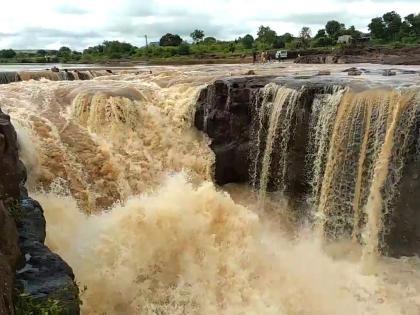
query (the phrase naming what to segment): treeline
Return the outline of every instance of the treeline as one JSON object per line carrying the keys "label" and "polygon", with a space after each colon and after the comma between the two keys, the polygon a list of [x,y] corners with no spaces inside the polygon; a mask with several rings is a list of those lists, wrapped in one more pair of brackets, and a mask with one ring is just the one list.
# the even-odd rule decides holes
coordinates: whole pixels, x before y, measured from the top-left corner
{"label": "treeline", "polygon": [[[34,53],[25,53],[9,49],[0,51],[0,61],[33,62],[101,62],[109,60],[163,58],[192,55],[196,57],[208,56],[212,57],[232,55],[244,56],[253,52],[274,49],[304,50],[309,48],[322,49],[332,49],[346,45],[391,45],[395,47],[420,44],[420,14],[411,14],[403,18],[396,11],[386,13],[380,17],[373,18],[368,26],[370,33],[364,34],[353,26],[347,27],[344,23],[334,20],[328,21],[325,26],[314,35],[309,27],[303,26],[297,37],[287,33],[280,35],[268,26],[260,26],[255,37],[249,34],[230,41],[219,40],[214,37],[206,36],[203,30],[196,29],[190,34],[191,44],[177,34],[168,33],[162,36],[158,42],[153,42],[148,45],[140,48],[124,42],[114,41],[105,41],[101,44],[86,49],[82,52],[74,51],[67,47],[62,47],[58,50],[39,50]],[[345,34],[345,41],[339,39]]]}
{"label": "treeline", "polygon": [[11,63],[15,62],[22,63],[42,63],[75,62],[82,60],[82,53],[77,51],[73,51],[67,47],[62,47],[58,50],[43,50],[43,49],[35,51],[17,51],[10,49],[6,49],[0,50],[0,62],[7,63]]}
{"label": "treeline", "polygon": [[416,15],[415,14],[411,14],[402,19],[401,16],[394,11],[385,14],[381,17],[374,18],[368,26],[370,31],[373,38],[378,40],[383,43],[400,41],[404,43],[418,43],[420,38],[420,13]]}

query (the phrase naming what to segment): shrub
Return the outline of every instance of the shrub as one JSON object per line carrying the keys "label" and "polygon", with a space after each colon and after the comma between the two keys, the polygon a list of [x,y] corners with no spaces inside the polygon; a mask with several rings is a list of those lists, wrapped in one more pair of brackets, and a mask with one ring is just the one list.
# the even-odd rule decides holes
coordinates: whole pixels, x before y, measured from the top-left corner
{"label": "shrub", "polygon": [[27,294],[24,293],[17,296],[15,303],[15,307],[16,315],[59,315],[63,314],[63,310],[58,301],[49,299],[50,300],[44,300],[36,299]]}
{"label": "shrub", "polygon": [[186,44],[183,44],[178,47],[178,51],[179,55],[189,55],[190,53],[190,46]]}

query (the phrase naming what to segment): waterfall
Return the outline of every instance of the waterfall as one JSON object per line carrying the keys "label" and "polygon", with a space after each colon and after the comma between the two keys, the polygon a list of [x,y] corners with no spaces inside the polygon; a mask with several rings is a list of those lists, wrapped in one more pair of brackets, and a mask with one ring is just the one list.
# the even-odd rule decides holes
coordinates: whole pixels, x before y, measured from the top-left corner
{"label": "waterfall", "polygon": [[9,83],[21,81],[21,78],[17,72],[0,72],[0,84],[7,84]]}
{"label": "waterfall", "polygon": [[[46,243],[70,264],[81,287],[88,287],[81,295],[83,314],[301,314],[320,315],[385,314],[418,314],[420,307],[420,261],[415,257],[400,259],[380,257],[373,276],[369,267],[382,250],[384,233],[409,161],[405,159],[419,148],[420,94],[413,90],[358,90],[316,82],[271,84],[258,80],[247,84],[234,78],[219,80],[208,89],[206,108],[199,107],[196,123],[205,124],[206,137],[193,127],[192,116],[202,84],[214,82],[225,72],[227,65],[210,67],[160,68],[147,75],[120,74],[104,80],[77,81],[100,73],[75,72],[76,81],[35,80],[0,86],[0,104],[16,123],[22,158],[28,166],[29,191],[43,207],[47,223]],[[222,187],[211,182],[217,156],[227,160],[229,166],[247,160],[240,168],[249,178],[254,189],[236,182]],[[302,210],[303,221],[289,220],[298,210]],[[244,155],[236,154],[235,146],[240,146]],[[215,142],[220,142],[222,150],[217,153]],[[250,162],[245,157],[249,146]],[[70,74],[58,74],[68,80]]]}
{"label": "waterfall", "polygon": [[[392,212],[393,204],[401,177],[407,150],[413,141],[411,135],[419,105],[418,93],[413,91],[373,90],[358,92],[351,89],[338,86],[331,86],[315,92],[312,100],[309,127],[309,137],[306,155],[307,180],[310,187],[307,199],[313,210],[316,228],[327,239],[349,239],[364,244],[364,261],[376,257],[384,247],[382,240],[387,231],[384,221],[386,216]],[[294,119],[302,109],[301,100],[305,86],[298,91],[271,83],[259,92],[260,94],[253,105],[254,119],[251,135],[252,141],[250,176],[252,186],[259,191],[259,198],[262,206],[268,190],[274,189],[281,192],[286,190],[288,183],[287,173],[290,172],[288,162],[291,148],[297,128]]]}
{"label": "waterfall", "polygon": [[[279,127],[280,117],[285,106],[291,107],[296,103],[297,91],[295,90],[283,87],[276,87],[273,92],[274,98],[271,104],[263,104],[262,106],[271,108],[270,109],[268,129],[265,148],[262,160],[262,164],[261,171],[259,189],[259,196],[262,203],[264,202],[265,195],[267,188],[270,174],[271,156],[272,158],[273,147],[278,138],[284,135],[286,137],[291,134],[286,134],[290,125],[286,123],[286,128],[277,132]],[[281,141],[287,143],[288,138],[285,139],[282,137]],[[281,150],[282,156],[285,156],[286,152]],[[273,89],[273,87],[269,85],[268,89]],[[283,123],[280,123],[281,127],[283,127]],[[286,114],[287,118],[291,117]],[[291,112],[287,109],[287,113]],[[282,159],[284,164],[285,159]]]}

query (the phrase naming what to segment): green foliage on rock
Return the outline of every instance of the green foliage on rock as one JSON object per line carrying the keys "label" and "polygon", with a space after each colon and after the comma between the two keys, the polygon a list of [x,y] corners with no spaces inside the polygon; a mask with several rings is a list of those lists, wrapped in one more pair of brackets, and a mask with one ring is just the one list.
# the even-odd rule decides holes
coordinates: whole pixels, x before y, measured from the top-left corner
{"label": "green foliage on rock", "polygon": [[65,313],[63,309],[60,305],[58,301],[50,299],[46,300],[32,298],[29,294],[23,293],[16,297],[15,304],[15,309],[16,315],[64,315]]}

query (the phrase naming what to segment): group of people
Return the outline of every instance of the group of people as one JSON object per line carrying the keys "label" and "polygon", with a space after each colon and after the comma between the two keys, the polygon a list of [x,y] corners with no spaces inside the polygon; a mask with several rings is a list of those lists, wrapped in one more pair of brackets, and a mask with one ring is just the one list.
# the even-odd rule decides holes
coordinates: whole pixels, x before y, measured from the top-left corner
{"label": "group of people", "polygon": [[253,53],[253,61],[254,65],[256,62],[257,64],[258,58],[260,63],[264,63],[271,62],[272,59],[270,53],[268,51],[264,51],[259,54],[255,51]]}
{"label": "group of people", "polygon": [[281,61],[282,57],[279,50],[276,54],[275,57],[269,52],[268,51],[264,51],[258,54],[256,51],[253,51],[253,63],[255,64],[259,60],[260,63],[268,63],[274,60]]}

